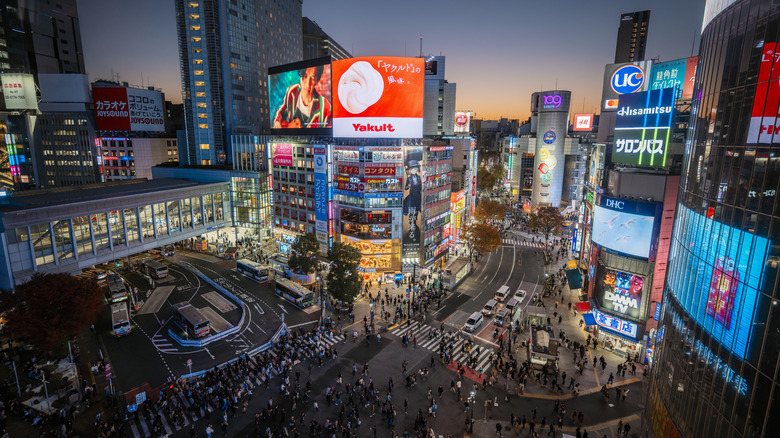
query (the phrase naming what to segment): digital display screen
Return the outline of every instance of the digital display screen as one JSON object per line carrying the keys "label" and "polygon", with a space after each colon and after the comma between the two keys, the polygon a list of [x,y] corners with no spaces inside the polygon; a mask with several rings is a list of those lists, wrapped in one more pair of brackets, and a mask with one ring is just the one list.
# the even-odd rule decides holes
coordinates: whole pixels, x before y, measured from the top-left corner
{"label": "digital display screen", "polygon": [[602,196],[600,205],[594,206],[594,218],[592,230],[592,241],[603,247],[625,255],[647,259],[655,255],[654,240],[653,238],[657,232],[662,204],[654,203],[641,203]]}
{"label": "digital display screen", "polygon": [[621,95],[619,101],[615,122],[614,144],[612,151],[612,162],[646,166],[665,167],[670,138],[675,91],[674,87],[657,90]]}
{"label": "digital display screen", "polygon": [[640,318],[640,311],[645,283],[645,278],[639,275],[608,268],[599,268],[603,290],[601,303],[604,310],[638,319]]}
{"label": "digital display screen", "polygon": [[669,263],[668,288],[690,315],[713,338],[740,358],[746,358],[754,325],[754,313],[769,244],[767,239],[717,222],[684,207],[679,207],[673,235],[680,243],[672,246]]}
{"label": "digital display screen", "polygon": [[268,81],[269,91],[269,101],[272,132],[280,134],[315,134],[326,135],[331,132],[333,118],[331,84],[331,66],[329,56],[270,68]]}

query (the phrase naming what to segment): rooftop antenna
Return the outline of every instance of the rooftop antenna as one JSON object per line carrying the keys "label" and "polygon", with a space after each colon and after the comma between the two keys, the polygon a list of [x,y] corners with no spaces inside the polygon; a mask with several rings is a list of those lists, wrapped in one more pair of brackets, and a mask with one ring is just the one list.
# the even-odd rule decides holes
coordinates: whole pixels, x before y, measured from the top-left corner
{"label": "rooftop antenna", "polygon": [[692,39],[691,56],[691,57],[694,56],[694,49],[696,41],[696,32],[694,29],[694,34]]}
{"label": "rooftop antenna", "polygon": [[421,34],[419,38],[420,42],[420,57],[423,57],[423,37]]}
{"label": "rooftop antenna", "polygon": [[141,88],[145,88],[144,83],[144,76],[142,71],[141,73],[141,77],[142,81]]}
{"label": "rooftop antenna", "polygon": [[407,41],[405,41],[404,48],[404,57],[408,56],[407,55]]}

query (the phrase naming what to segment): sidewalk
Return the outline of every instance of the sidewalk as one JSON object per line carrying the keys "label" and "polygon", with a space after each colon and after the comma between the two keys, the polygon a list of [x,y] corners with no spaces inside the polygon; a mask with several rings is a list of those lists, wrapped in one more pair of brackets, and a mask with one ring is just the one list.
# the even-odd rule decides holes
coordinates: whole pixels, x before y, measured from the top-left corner
{"label": "sidewalk", "polygon": [[[589,437],[600,437],[604,436],[612,438],[626,435],[618,434],[618,426],[620,422],[630,425],[630,432],[628,436],[632,437],[639,436],[638,434],[641,430],[641,418],[637,415],[631,415],[625,417],[592,425],[588,427],[579,428],[582,432],[587,431]],[[519,436],[525,436],[531,433],[527,423],[524,429],[519,426],[513,431],[508,421],[495,421],[479,419],[475,419],[473,431],[470,435],[467,431],[463,437],[485,437],[496,436],[496,424],[501,423],[503,430],[501,436],[507,438]],[[555,423],[553,437],[559,438],[566,434],[575,437],[577,428],[573,426],[564,426],[561,430]],[[541,425],[537,424],[535,430],[540,436],[548,436],[549,425],[542,429]]]}

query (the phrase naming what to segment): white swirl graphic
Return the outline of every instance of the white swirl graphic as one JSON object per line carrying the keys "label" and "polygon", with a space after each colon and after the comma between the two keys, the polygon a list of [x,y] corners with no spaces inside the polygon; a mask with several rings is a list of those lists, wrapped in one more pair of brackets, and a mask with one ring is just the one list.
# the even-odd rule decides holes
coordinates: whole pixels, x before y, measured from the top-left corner
{"label": "white swirl graphic", "polygon": [[338,88],[338,93],[339,101],[346,110],[352,114],[356,114],[361,113],[380,99],[383,93],[384,86],[384,82],[380,73],[371,66],[371,64],[365,61],[357,61],[340,77]]}

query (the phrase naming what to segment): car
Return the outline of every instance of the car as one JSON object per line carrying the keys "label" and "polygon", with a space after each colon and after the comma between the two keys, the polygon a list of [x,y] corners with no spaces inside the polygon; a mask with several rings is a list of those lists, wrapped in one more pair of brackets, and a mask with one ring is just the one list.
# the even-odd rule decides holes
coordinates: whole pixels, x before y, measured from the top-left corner
{"label": "car", "polygon": [[479,312],[474,312],[468,319],[464,325],[463,329],[468,332],[473,332],[481,326],[483,322],[483,315]]}
{"label": "car", "polygon": [[515,296],[518,300],[522,301],[525,297],[527,293],[525,290],[518,289],[516,293],[515,292]]}
{"label": "car", "polygon": [[494,324],[503,327],[504,323],[508,320],[509,311],[505,308],[498,311],[494,320]]}

